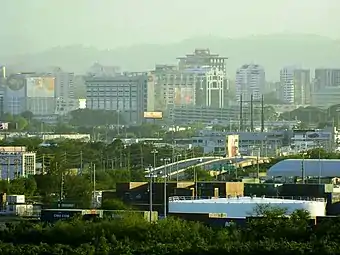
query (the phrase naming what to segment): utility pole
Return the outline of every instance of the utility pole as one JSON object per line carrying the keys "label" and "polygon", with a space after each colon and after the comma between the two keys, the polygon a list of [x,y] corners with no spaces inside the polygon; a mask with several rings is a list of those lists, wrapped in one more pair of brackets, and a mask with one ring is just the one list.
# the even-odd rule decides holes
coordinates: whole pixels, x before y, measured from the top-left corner
{"label": "utility pole", "polygon": [[96,206],[95,200],[96,196],[95,198],[96,184],[96,166],[97,165],[93,164],[93,203],[95,208]]}
{"label": "utility pole", "polygon": [[118,137],[120,134],[120,121],[119,110],[117,110],[117,131]]}
{"label": "utility pole", "polygon": [[320,141],[319,144],[318,153],[319,167],[319,174],[318,183],[321,184],[322,169],[321,160],[321,156],[320,145]]}
{"label": "utility pole", "polygon": [[159,152],[155,149],[154,148],[151,152],[153,155],[153,168],[156,168],[156,154]]}
{"label": "utility pole", "polygon": [[165,173],[164,178],[164,218],[168,217],[167,216],[167,163],[165,163],[164,172],[165,172],[164,175]]}
{"label": "utility pole", "polygon": [[144,164],[143,149],[143,143],[141,143],[140,146],[140,155],[141,169],[144,169]]}
{"label": "utility pole", "polygon": [[239,120],[239,131],[243,131],[243,102],[242,93],[240,96],[240,111],[239,115],[240,113]]}
{"label": "utility pole", "polygon": [[[60,209],[62,207],[62,203],[64,195],[64,174],[65,173],[61,172],[60,188],[60,192],[59,205]],[[58,162],[55,162],[55,167],[57,172],[58,166]]]}
{"label": "utility pole", "polygon": [[153,204],[153,173],[152,173],[153,171],[152,166],[149,166],[149,179],[150,177],[149,182],[149,212],[150,210],[149,219],[151,223],[152,221]]}
{"label": "utility pole", "polygon": [[19,178],[19,168],[18,170],[19,164],[19,159],[14,159],[15,169],[15,174],[16,178]]}
{"label": "utility pole", "polygon": [[7,181],[9,184],[10,180],[10,158],[7,158],[7,175],[6,173],[7,177]]}
{"label": "utility pole", "polygon": [[304,175],[305,177],[304,162],[304,153],[303,151],[301,165],[301,171],[302,181],[303,185],[305,183],[305,179]]}
{"label": "utility pole", "polygon": [[194,168],[194,172],[195,186],[195,197],[197,200],[198,190],[197,192],[198,188],[198,185],[197,180],[198,182],[197,177],[197,172],[195,166]]}
{"label": "utility pole", "polygon": [[167,183],[168,165],[171,160],[170,158],[164,158],[160,160],[164,162],[164,218],[166,218],[167,214]]}
{"label": "utility pole", "polygon": [[80,152],[80,173],[82,176],[83,172],[83,154],[81,150]]}
{"label": "utility pole", "polygon": [[259,180],[260,174],[259,161],[260,153],[260,149],[258,149],[257,154],[257,177]]}
{"label": "utility pole", "polygon": [[251,94],[250,103],[250,132],[253,132],[254,130],[254,120],[253,113],[254,115],[253,106],[253,94]]}
{"label": "utility pole", "polygon": [[45,161],[45,154],[43,154],[42,157],[42,174],[46,173],[45,172],[45,167],[44,169]]}
{"label": "utility pole", "polygon": [[264,97],[262,94],[261,103],[261,132],[264,132]]}

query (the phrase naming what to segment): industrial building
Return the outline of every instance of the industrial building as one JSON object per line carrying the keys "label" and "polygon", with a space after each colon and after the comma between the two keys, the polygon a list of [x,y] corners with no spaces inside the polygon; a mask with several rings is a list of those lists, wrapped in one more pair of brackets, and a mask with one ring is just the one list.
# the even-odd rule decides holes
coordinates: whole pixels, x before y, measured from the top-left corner
{"label": "industrial building", "polygon": [[271,207],[285,209],[287,215],[288,215],[297,210],[305,210],[309,212],[312,217],[321,216],[325,216],[325,209],[326,205],[325,201],[321,199],[316,201],[298,200],[274,198],[256,197],[232,197],[226,198],[204,199],[180,199],[180,197],[172,197],[169,201],[169,214],[191,214],[200,213],[220,215],[224,215],[225,218],[245,218],[251,216],[259,216],[258,208],[262,205],[266,205]]}
{"label": "industrial building", "polygon": [[305,177],[322,177],[320,178],[329,177],[340,177],[340,159],[286,159],[277,163],[269,168],[267,172],[267,178],[284,177],[299,177],[301,178],[303,174]]}
{"label": "industrial building", "polygon": [[27,177],[31,175],[36,175],[36,152],[28,152],[25,147],[17,147],[9,146],[7,147],[0,147],[0,158],[1,176],[0,174],[2,180],[10,180],[15,179],[21,177]]}

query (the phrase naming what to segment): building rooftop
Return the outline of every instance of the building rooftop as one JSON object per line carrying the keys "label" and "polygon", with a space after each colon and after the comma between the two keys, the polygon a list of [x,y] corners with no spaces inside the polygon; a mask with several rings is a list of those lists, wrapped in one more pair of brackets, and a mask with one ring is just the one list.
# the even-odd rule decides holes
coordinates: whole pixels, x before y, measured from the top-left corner
{"label": "building rooftop", "polygon": [[340,177],[340,159],[297,159],[287,159],[277,163],[268,169],[267,173],[267,177],[302,177],[302,168],[304,171],[304,176],[313,176],[315,177],[320,175],[322,177]]}
{"label": "building rooftop", "polygon": [[[176,197],[172,197],[170,200],[171,202],[180,203],[196,203],[203,204],[201,203],[208,204],[243,204],[247,203],[252,204],[259,204],[263,203],[268,204],[268,203],[273,204],[281,204],[285,203],[290,204],[294,203],[301,204],[299,203],[311,202],[307,200],[297,200],[289,199],[277,198],[255,197],[233,197],[229,198],[203,199],[191,199],[185,200],[176,199]],[[321,198],[320,201],[324,201]]]}

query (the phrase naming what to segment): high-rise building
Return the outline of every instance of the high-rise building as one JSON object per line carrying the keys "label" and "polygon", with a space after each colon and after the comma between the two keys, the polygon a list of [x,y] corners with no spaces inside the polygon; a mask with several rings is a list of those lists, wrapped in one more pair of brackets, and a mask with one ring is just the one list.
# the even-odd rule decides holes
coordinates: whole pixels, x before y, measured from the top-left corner
{"label": "high-rise building", "polygon": [[26,111],[26,76],[23,74],[14,74],[16,75],[11,75],[7,78],[4,96],[4,109],[5,113],[9,113],[13,115],[16,115]]}
{"label": "high-rise building", "polygon": [[311,99],[311,89],[310,74],[310,70],[294,68],[295,67],[285,67],[280,72],[280,86],[281,84],[280,93],[280,99],[286,103],[293,104],[302,105],[309,104]]}
{"label": "high-rise building", "polygon": [[315,75],[314,92],[316,92],[321,89],[327,87],[340,87],[340,69],[316,69],[315,71]]}
{"label": "high-rise building", "polygon": [[223,108],[225,103],[226,94],[228,89],[228,83],[226,77],[226,58],[215,54],[211,54],[209,49],[196,49],[193,54],[189,54],[184,57],[179,57],[179,62],[177,66],[163,65],[157,65],[154,72],[155,78],[155,109],[165,111],[174,107],[188,106],[211,107]]}
{"label": "high-rise building", "polygon": [[78,109],[79,105],[78,101],[75,97],[75,89],[74,85],[75,81],[75,74],[73,73],[65,72],[59,69],[56,69],[55,71],[49,74],[50,75],[54,77],[55,77],[55,94],[56,104],[55,113],[59,115],[64,115],[70,112],[71,111]]}
{"label": "high-rise building", "polygon": [[315,78],[313,82],[312,101],[313,106],[326,109],[330,106],[338,104],[340,100],[340,69],[315,69]]}
{"label": "high-rise building", "polygon": [[246,64],[237,70],[236,75],[236,100],[240,102],[241,95],[244,100],[249,101],[252,94],[254,100],[260,100],[265,84],[265,73],[264,68],[260,66],[255,64]]}
{"label": "high-rise building", "polygon": [[106,66],[102,65],[97,62],[90,67],[88,74],[90,76],[101,77],[106,76],[110,77],[115,76],[120,74],[121,72],[120,68],[116,66]]}
{"label": "high-rise building", "polygon": [[0,66],[0,80],[6,78],[6,67],[4,66]]}
{"label": "high-rise building", "polygon": [[4,99],[4,103],[5,107],[4,111],[11,114],[16,115],[26,111],[30,111],[35,115],[50,115],[54,114],[55,108],[55,78],[48,76],[41,76],[34,73],[22,73],[20,74],[10,75],[7,79],[7,85],[5,88]]}
{"label": "high-rise building", "polygon": [[89,77],[85,79],[86,89],[87,87],[86,98],[86,108],[94,110],[110,110],[119,112],[125,122],[132,123],[141,123],[143,120],[143,113],[148,109],[148,97],[147,99],[148,91],[148,73],[125,73],[121,75],[113,77]]}
{"label": "high-rise building", "polygon": [[223,71],[225,75],[226,73],[226,61],[228,58],[220,56],[217,54],[211,54],[210,50],[208,49],[195,49],[194,53],[192,54],[188,54],[184,57],[178,57],[179,62],[178,64],[179,70],[187,70],[185,71],[199,69],[207,67],[212,68],[216,68],[220,71]]}
{"label": "high-rise building", "polygon": [[196,98],[196,88],[203,88],[203,83],[205,80],[205,71],[196,71],[196,72],[180,70],[175,66],[163,65],[157,65],[154,72],[155,78],[155,83],[154,87],[155,93],[155,110],[167,111],[168,107],[183,105],[195,105],[197,100],[201,103],[206,100],[203,98]]}

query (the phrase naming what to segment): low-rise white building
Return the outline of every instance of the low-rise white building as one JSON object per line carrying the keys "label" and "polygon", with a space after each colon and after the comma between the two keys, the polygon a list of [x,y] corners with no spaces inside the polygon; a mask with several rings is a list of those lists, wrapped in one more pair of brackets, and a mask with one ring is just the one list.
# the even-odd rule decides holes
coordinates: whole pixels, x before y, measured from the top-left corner
{"label": "low-rise white building", "polygon": [[278,150],[283,146],[286,136],[284,131],[268,132],[224,132],[209,130],[201,130],[198,135],[192,138],[192,147],[202,147],[205,154],[213,153],[222,154],[226,154],[226,150],[227,138],[228,135],[239,135],[239,153],[242,155],[254,155],[254,153],[260,153],[260,156],[273,156],[279,154]]}
{"label": "low-rise white building", "polygon": [[297,152],[304,151],[316,148],[322,148],[328,151],[332,151],[336,148],[338,143],[340,143],[340,135],[338,131],[334,128],[319,130],[295,130],[291,139],[291,148]]}

